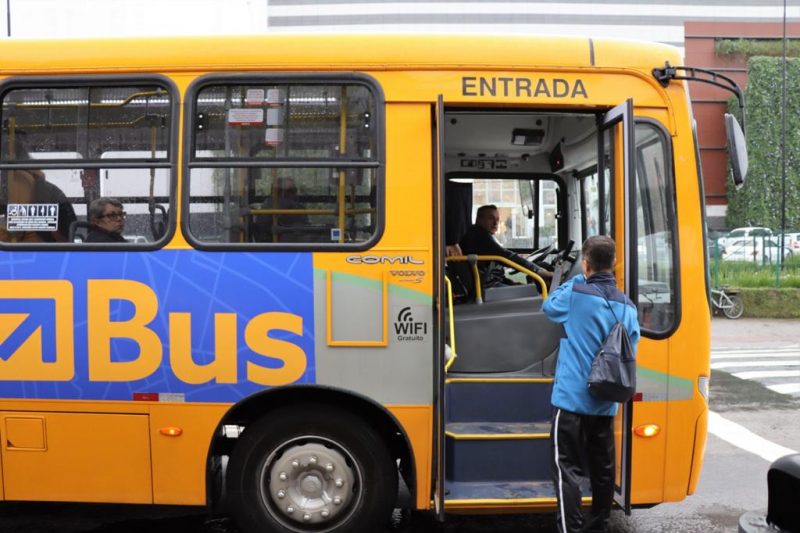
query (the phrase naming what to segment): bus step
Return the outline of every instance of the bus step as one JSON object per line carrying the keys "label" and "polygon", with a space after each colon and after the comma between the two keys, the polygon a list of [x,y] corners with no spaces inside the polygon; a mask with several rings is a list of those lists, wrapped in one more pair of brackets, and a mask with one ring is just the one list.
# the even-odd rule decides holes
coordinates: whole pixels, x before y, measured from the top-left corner
{"label": "bus step", "polygon": [[445,470],[447,480],[458,482],[524,482],[549,480],[551,468],[549,432],[550,423],[506,423],[479,422],[475,423],[448,423],[446,427]]}
{"label": "bus step", "polygon": [[447,378],[445,395],[446,415],[447,422],[467,422],[480,421],[503,422],[550,422],[552,414],[550,399],[552,384],[552,378],[499,378],[495,377],[463,378]]}
{"label": "bus step", "polygon": [[501,502],[504,506],[513,505],[536,507],[536,504],[555,505],[555,494],[553,482],[549,480],[541,480],[537,481],[491,482],[461,482],[445,481],[445,507],[450,510],[480,506],[490,506]]}

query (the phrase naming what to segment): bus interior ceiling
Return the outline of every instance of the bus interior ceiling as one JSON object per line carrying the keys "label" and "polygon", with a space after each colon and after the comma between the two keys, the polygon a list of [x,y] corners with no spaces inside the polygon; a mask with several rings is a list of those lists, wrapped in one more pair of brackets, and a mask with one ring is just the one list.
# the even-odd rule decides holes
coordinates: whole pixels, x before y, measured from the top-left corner
{"label": "bus interior ceiling", "polygon": [[[445,144],[446,172],[479,171],[491,171],[518,174],[540,175],[553,174],[563,176],[582,170],[597,161],[596,114],[590,114],[520,111],[500,111],[458,110],[445,111]],[[559,151],[562,155],[561,162],[563,168],[553,168],[553,160]]]}

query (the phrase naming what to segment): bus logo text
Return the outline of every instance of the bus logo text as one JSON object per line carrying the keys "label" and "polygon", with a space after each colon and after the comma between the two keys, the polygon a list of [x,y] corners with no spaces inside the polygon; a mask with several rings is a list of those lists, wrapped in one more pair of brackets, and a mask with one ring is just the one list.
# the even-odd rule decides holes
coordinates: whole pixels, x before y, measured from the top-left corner
{"label": "bus logo text", "polygon": [[[152,328],[159,314],[157,295],[149,286],[134,280],[110,279],[106,280],[87,280],[87,317],[74,317],[87,323],[87,374],[90,382],[125,382],[146,379],[159,371],[165,359],[176,378],[187,384],[234,384],[240,381],[238,358],[241,345],[259,357],[249,357],[243,370],[248,381],[260,385],[275,386],[293,383],[303,376],[308,364],[306,352],[296,343],[271,337],[271,332],[288,332],[298,336],[303,336],[303,317],[288,312],[266,312],[251,317],[244,327],[243,339],[239,338],[236,313],[216,312],[213,317],[214,351],[212,360],[199,363],[193,358],[191,313],[185,312],[167,312],[168,339],[162,339]],[[75,342],[72,334],[73,324],[72,284],[67,280],[27,281],[0,281],[0,293],[4,299],[12,299],[17,305],[49,299],[55,302],[53,318],[45,321],[32,312],[0,312],[0,381],[34,380],[45,381],[70,381],[75,375]],[[124,301],[133,312],[123,320],[112,320],[112,302]],[[52,321],[55,329],[54,342],[44,344],[43,339],[50,336],[46,330]],[[119,346],[120,339],[133,348],[112,350],[112,344]]]}
{"label": "bus logo text", "polygon": [[541,78],[535,79],[523,77],[462,77],[462,96],[478,96],[482,97],[489,96],[516,97],[578,98],[588,99],[588,94],[584,84],[580,78],[572,82],[566,79],[558,78]]}
{"label": "bus logo text", "polygon": [[351,264],[415,264],[419,265],[424,264],[423,260],[416,259],[412,256],[397,256],[357,255],[347,256],[346,261]]}

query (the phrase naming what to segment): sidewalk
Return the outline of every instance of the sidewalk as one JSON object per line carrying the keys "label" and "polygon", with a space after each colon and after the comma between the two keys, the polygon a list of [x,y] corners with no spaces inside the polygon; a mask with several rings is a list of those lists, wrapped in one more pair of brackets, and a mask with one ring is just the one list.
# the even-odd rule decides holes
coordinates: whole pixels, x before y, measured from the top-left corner
{"label": "sidewalk", "polygon": [[715,316],[712,320],[712,349],[743,347],[774,347],[792,345],[800,345],[800,319],[768,319],[744,318],[733,320]]}

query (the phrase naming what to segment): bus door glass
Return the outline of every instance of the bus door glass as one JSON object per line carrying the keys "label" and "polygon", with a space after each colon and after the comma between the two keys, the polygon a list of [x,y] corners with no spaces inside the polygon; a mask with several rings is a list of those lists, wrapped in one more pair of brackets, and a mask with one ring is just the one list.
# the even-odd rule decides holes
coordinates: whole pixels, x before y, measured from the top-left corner
{"label": "bus door glass", "polygon": [[[630,243],[635,243],[636,226],[630,222],[635,213],[634,183],[632,176],[634,169],[633,159],[634,155],[633,101],[629,99],[606,113],[602,118],[600,133],[599,176],[605,176],[606,169],[610,170],[612,190],[607,193],[613,196],[614,202],[610,220],[610,233],[617,243],[617,259],[616,276],[624,291],[636,303],[635,287],[636,283],[631,282],[637,277],[635,256],[631,257],[630,249],[637,250]],[[630,515],[631,474],[633,402],[629,401],[620,407],[615,422],[616,471],[615,476],[615,501],[626,513]]]}

